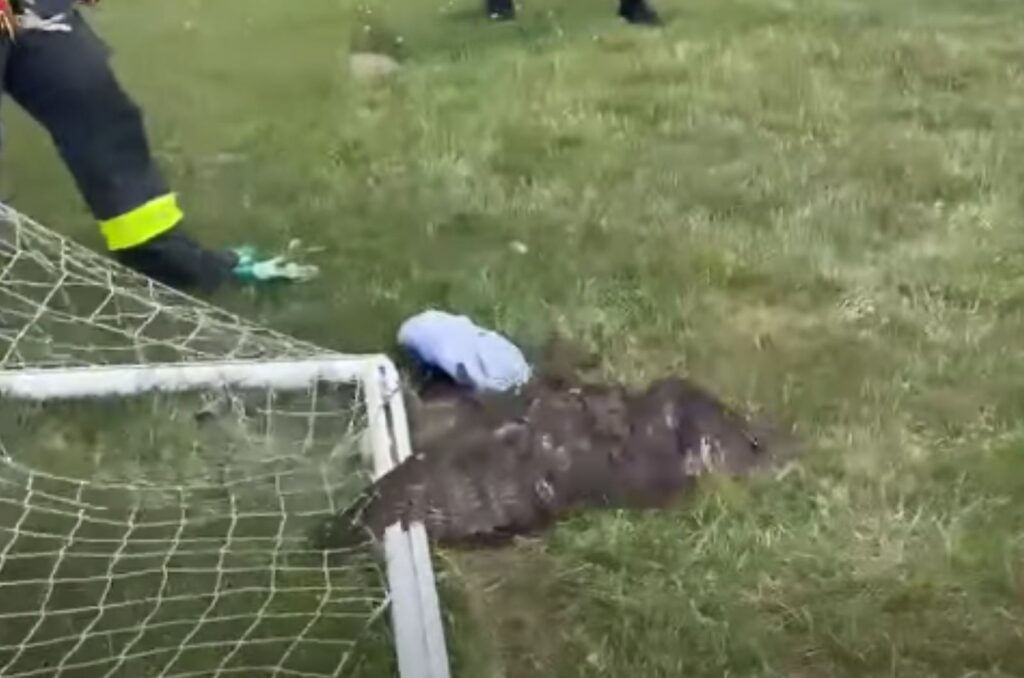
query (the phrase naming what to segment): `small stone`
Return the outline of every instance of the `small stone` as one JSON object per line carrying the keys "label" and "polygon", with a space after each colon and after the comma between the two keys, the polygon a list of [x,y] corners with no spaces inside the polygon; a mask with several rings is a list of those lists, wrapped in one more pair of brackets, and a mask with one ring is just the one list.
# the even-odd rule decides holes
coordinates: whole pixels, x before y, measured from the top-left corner
{"label": "small stone", "polygon": [[349,68],[353,77],[365,81],[379,79],[392,75],[400,69],[400,64],[393,58],[385,54],[365,52],[361,53],[352,53],[349,58]]}
{"label": "small stone", "polygon": [[518,254],[523,255],[527,254],[529,250],[527,245],[520,241],[513,241],[510,245],[512,251]]}

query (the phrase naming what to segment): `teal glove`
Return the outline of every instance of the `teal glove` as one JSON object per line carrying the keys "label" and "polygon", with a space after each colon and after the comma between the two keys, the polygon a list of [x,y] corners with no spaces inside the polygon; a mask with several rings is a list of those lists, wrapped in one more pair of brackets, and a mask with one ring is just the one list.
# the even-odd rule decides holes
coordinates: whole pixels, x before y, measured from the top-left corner
{"label": "teal glove", "polygon": [[297,241],[291,241],[287,253],[269,258],[261,258],[252,246],[244,246],[234,250],[239,260],[232,272],[237,279],[247,283],[283,282],[305,282],[315,278],[319,273],[318,266],[298,263],[292,260],[295,254],[301,250],[301,243]]}

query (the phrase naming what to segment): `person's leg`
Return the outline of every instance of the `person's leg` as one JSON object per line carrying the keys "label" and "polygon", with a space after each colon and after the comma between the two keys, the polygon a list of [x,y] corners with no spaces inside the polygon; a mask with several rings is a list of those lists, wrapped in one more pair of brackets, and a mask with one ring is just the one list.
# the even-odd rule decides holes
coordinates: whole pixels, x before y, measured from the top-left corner
{"label": "person's leg", "polygon": [[72,32],[21,31],[11,48],[4,79],[5,90],[31,115],[47,129],[103,233],[109,250],[122,262],[147,275],[172,286],[210,290],[230,278],[236,259],[233,254],[207,250],[186,235],[176,197],[168,188],[151,154],[141,112],[120,86],[111,68],[107,48],[75,11],[66,16]]}
{"label": "person's leg", "polygon": [[[11,45],[9,33],[3,32],[8,29],[4,29],[0,31],[0,80],[3,76],[3,73],[6,71]],[[6,141],[6,130],[0,122],[0,153],[4,152],[4,148]],[[7,21],[13,21],[13,17],[8,17]],[[2,94],[2,88],[0,88],[0,94]],[[13,24],[6,24],[10,26]]]}

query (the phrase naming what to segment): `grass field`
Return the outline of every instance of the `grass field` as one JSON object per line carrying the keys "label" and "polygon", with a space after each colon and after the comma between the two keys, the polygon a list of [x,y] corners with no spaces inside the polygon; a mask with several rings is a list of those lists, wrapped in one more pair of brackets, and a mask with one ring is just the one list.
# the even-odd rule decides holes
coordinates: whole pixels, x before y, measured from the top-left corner
{"label": "grass field", "polygon": [[[728,398],[792,425],[808,443],[804,457],[777,477],[740,485],[720,484],[671,514],[585,516],[502,553],[441,554],[453,652],[459,677],[885,676],[988,677],[1024,675],[1024,143],[1024,3],[1006,0],[659,0],[668,28],[641,32],[616,21],[613,0],[532,0],[517,24],[487,25],[475,1],[403,0],[349,7],[333,1],[108,0],[95,17],[128,87],[147,110],[153,141],[198,230],[212,243],[282,245],[295,236],[321,248],[322,277],[309,287],[263,295],[227,295],[219,300],[249,317],[331,347],[352,351],[389,347],[399,321],[431,304],[469,313],[533,348],[555,329],[600,352],[604,374],[634,382],[665,373],[689,374]],[[9,106],[0,188],[21,209],[98,247],[99,240],[45,138]],[[350,47],[388,51],[404,63],[396,79],[370,85],[350,80],[344,63]]]}

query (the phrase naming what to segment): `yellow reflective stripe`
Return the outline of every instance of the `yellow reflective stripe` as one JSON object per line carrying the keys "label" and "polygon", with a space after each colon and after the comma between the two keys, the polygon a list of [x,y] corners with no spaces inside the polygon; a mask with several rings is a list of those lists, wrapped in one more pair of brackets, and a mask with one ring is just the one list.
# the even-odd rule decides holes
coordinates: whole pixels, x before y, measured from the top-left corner
{"label": "yellow reflective stripe", "polygon": [[142,244],[174,227],[184,216],[178,204],[176,195],[172,193],[154,199],[133,210],[108,220],[100,222],[100,229],[106,241],[108,249],[112,251],[122,250]]}

